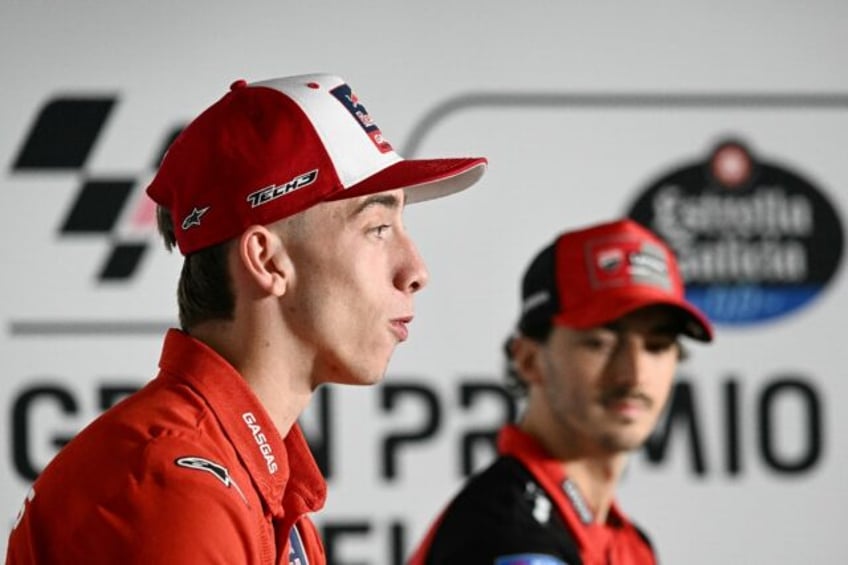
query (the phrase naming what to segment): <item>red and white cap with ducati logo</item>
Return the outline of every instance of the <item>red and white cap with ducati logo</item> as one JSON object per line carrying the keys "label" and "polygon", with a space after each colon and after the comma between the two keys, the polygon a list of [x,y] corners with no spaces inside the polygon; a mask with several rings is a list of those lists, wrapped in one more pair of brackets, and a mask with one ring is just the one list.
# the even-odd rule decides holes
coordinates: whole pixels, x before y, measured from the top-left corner
{"label": "red and white cap with ducati logo", "polygon": [[659,236],[633,220],[621,219],[562,233],[533,259],[525,272],[522,283],[522,311],[518,326],[520,332],[527,334],[530,328],[548,323],[579,329],[601,326],[642,307],[663,304],[673,307],[682,314],[682,333],[697,340],[712,341],[713,331],[709,318],[694,304],[686,299],[684,284],[674,252]]}
{"label": "red and white cap with ducati logo", "polygon": [[303,211],[317,203],[405,188],[407,204],[432,199],[463,190],[478,181],[486,171],[487,159],[478,157],[406,160],[396,153],[351,87],[341,78],[326,74],[312,74],[255,82],[235,81],[230,91],[191,122],[169,148],[147,192],[156,203],[170,210],[180,251],[185,255],[237,236],[250,225],[268,224]]}

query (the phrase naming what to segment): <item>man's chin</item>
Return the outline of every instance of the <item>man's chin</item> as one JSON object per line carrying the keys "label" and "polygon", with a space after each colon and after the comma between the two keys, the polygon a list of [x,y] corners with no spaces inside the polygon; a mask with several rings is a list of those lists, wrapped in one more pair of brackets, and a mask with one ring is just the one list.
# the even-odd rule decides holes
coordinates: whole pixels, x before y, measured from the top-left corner
{"label": "man's chin", "polygon": [[345,377],[334,382],[341,384],[359,386],[371,386],[379,383],[385,378],[386,370],[384,367],[382,370],[361,370],[348,372],[348,373]]}
{"label": "man's chin", "polygon": [[623,433],[611,433],[602,438],[601,442],[604,447],[609,453],[614,454],[628,453],[636,450],[640,448],[644,445],[648,438],[647,434]]}
{"label": "man's chin", "polygon": [[383,373],[375,376],[373,375],[359,379],[351,384],[361,386],[369,386],[377,384],[381,382],[385,377],[385,373]]}
{"label": "man's chin", "polygon": [[326,365],[317,371],[321,376],[321,384],[334,384],[360,386],[368,386],[376,384],[382,381],[385,377],[388,368],[389,358],[386,358],[383,362],[361,363],[347,363],[342,359],[337,359],[335,363]]}

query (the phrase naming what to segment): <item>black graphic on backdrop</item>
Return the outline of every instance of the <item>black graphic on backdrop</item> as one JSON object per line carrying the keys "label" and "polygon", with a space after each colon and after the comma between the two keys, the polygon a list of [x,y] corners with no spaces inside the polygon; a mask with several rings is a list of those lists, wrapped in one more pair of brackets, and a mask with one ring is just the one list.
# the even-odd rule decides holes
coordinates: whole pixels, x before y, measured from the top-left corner
{"label": "black graphic on backdrop", "polygon": [[[98,274],[98,281],[124,281],[134,276],[149,243],[121,241],[116,232],[118,221],[125,206],[137,187],[139,175],[115,177],[101,177],[91,173],[86,166],[90,156],[106,127],[109,118],[118,102],[118,96],[94,97],[58,97],[46,102],[30,129],[12,166],[14,173],[30,173],[42,171],[61,171],[76,175],[80,180],[76,196],[58,231],[60,238],[87,235],[107,237],[112,241],[112,247]],[[156,170],[164,152],[183,127],[172,128],[165,136],[150,170]]]}

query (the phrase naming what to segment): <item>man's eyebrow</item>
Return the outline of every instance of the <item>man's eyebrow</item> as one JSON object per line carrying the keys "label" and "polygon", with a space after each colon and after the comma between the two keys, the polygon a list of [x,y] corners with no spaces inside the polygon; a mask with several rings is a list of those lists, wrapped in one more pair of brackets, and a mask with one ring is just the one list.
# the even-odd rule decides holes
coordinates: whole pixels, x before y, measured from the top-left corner
{"label": "man's eyebrow", "polygon": [[378,194],[372,195],[362,201],[351,214],[351,218],[358,215],[368,208],[374,206],[382,206],[391,209],[396,209],[402,206],[400,200],[395,194],[389,194],[382,193]]}

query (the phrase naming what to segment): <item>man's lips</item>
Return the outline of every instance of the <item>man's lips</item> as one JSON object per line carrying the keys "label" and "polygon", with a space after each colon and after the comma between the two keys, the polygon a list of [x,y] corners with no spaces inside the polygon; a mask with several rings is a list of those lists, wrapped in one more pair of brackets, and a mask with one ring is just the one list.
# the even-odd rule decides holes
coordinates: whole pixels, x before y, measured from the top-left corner
{"label": "man's lips", "polygon": [[392,330],[399,342],[403,342],[408,338],[409,334],[408,324],[413,320],[413,316],[407,316],[403,317],[391,319],[390,326]]}

